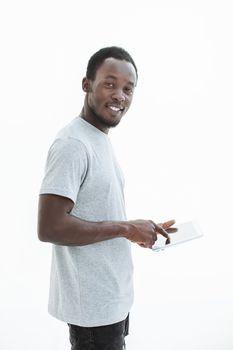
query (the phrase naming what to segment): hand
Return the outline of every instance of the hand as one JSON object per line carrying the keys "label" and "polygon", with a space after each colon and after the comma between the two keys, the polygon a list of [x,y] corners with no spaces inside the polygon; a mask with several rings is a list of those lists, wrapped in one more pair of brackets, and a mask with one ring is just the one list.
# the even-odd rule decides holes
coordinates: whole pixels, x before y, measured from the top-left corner
{"label": "hand", "polygon": [[[171,234],[177,232],[178,229],[174,227],[170,227],[173,226],[175,224],[175,220],[170,220],[168,221],[163,223],[159,223],[158,226],[162,227],[168,234]],[[169,235],[166,241],[166,244],[169,244],[170,242],[170,238]],[[144,243],[137,243],[142,247],[146,247]]]}
{"label": "hand", "polygon": [[159,234],[163,235],[166,239],[166,243],[170,243],[170,238],[167,231],[164,229],[167,228],[170,230],[170,226],[174,224],[176,222],[173,220],[171,220],[163,224],[159,225],[155,224],[152,220],[131,220],[133,221],[128,221],[128,229],[126,237],[127,238],[143,247],[152,248],[152,247],[157,239],[157,234]]}

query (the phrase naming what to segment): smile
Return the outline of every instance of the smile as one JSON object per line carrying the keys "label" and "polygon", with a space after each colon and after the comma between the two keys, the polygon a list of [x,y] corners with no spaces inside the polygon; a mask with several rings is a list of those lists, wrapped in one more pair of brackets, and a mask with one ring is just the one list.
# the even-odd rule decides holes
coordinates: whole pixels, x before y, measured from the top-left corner
{"label": "smile", "polygon": [[124,109],[124,107],[117,106],[113,105],[108,105],[107,107],[113,111],[116,112],[123,111]]}

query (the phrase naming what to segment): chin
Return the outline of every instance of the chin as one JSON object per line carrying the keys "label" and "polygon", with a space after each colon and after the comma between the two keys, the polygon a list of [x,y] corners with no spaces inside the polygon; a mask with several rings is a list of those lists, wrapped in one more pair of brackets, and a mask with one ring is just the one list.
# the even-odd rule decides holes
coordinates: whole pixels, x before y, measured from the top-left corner
{"label": "chin", "polygon": [[105,127],[110,128],[116,127],[120,122],[123,116],[123,114],[117,117],[118,116],[110,116],[107,114],[104,113],[107,111],[97,111],[93,108],[90,108],[92,112],[92,113],[97,121]]}
{"label": "chin", "polygon": [[102,124],[107,127],[109,128],[113,128],[117,126],[120,122],[120,120],[116,121],[112,121],[102,120]]}
{"label": "chin", "polygon": [[102,116],[98,116],[98,118],[99,122],[103,123],[101,124],[107,127],[111,128],[115,127],[120,123],[122,116],[118,119],[114,118],[109,118],[109,117],[107,118]]}

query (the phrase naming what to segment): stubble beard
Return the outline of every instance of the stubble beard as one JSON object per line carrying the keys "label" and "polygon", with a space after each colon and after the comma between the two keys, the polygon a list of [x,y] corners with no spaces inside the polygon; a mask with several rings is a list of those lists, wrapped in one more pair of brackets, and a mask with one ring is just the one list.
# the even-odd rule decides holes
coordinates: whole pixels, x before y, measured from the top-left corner
{"label": "stubble beard", "polygon": [[97,113],[96,112],[94,108],[89,105],[89,108],[94,116],[98,122],[102,124],[103,127],[112,128],[116,127],[120,122],[120,120],[114,121],[111,122],[106,120],[103,116]]}

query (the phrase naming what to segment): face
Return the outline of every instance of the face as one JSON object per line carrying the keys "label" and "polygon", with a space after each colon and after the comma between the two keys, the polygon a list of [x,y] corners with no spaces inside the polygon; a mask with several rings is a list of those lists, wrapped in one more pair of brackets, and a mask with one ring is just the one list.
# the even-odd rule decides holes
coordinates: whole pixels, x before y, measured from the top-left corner
{"label": "face", "polygon": [[105,132],[111,127],[116,126],[129,108],[132,101],[135,85],[136,87],[136,72],[132,64],[124,60],[119,60],[112,58],[107,58],[98,69],[94,80],[83,79],[83,90],[87,92],[86,98],[85,119],[101,130]]}

